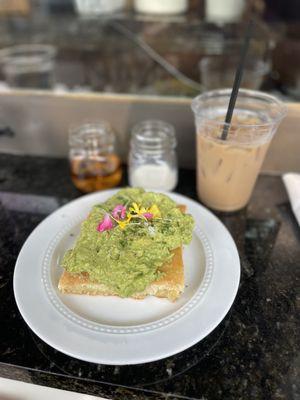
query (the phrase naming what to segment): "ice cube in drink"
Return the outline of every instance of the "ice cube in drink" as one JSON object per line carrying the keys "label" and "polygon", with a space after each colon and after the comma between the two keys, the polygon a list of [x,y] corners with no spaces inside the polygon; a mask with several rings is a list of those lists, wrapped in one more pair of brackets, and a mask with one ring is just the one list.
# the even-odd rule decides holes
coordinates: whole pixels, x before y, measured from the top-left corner
{"label": "ice cube in drink", "polygon": [[233,143],[230,139],[225,141],[220,139],[221,130],[219,136],[213,137],[197,132],[197,180],[198,194],[201,200],[215,210],[230,211],[241,209],[248,203],[250,197],[259,172],[269,146],[271,140],[264,140],[252,143],[241,143],[237,142]]}

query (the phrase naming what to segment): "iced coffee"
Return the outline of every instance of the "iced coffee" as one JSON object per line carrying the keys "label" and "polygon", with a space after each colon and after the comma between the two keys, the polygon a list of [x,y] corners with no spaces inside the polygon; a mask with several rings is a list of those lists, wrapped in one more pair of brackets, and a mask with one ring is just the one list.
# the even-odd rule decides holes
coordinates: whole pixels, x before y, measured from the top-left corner
{"label": "iced coffee", "polygon": [[[277,99],[259,92],[241,90],[240,97],[235,110],[231,124],[226,127],[228,134],[225,141],[221,138],[224,127],[224,123],[230,91],[223,90],[210,92],[198,97],[193,102],[193,110],[196,116],[197,158],[197,189],[200,200],[211,208],[222,211],[234,211],[243,208],[248,202],[273,135],[285,113],[285,107]],[[214,92],[223,94],[224,99],[223,106],[219,98],[213,99]],[[264,102],[266,97],[268,101],[275,101],[268,108]],[[208,101],[203,101],[204,96],[209,97]],[[263,103],[258,102],[261,95]]]}

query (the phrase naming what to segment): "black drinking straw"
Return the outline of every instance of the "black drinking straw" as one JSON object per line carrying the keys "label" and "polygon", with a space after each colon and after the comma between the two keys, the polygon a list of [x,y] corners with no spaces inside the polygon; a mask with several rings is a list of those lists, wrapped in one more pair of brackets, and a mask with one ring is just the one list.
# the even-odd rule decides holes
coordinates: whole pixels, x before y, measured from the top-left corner
{"label": "black drinking straw", "polygon": [[238,67],[236,71],[235,77],[229,103],[224,125],[221,137],[222,140],[226,140],[228,133],[229,129],[229,125],[231,122],[233,113],[241,82],[245,65],[246,57],[248,50],[253,28],[253,20],[250,20],[248,24],[243,44],[240,55],[240,59]]}

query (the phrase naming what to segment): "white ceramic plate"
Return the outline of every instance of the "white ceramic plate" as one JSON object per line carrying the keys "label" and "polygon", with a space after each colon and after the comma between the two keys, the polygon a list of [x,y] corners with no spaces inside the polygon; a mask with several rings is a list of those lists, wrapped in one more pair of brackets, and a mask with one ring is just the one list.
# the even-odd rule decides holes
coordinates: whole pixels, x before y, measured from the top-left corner
{"label": "white ceramic plate", "polygon": [[27,239],[18,257],[14,274],[14,291],[17,304],[22,316],[33,331],[44,341],[58,350],[79,359],[96,363],[118,365],[143,363],[161,359],[179,352],[191,346],[209,334],[223,319],[233,303],[238,287],[240,275],[239,256],[233,240],[224,225],[209,211],[191,199],[175,193],[167,194],[179,204],[186,204],[188,213],[192,214],[196,222],[196,226],[191,244],[184,249],[185,280],[186,288],[180,299],[173,303],[165,299],[149,297],[144,300],[124,299],[113,297],[66,295],[60,293],[57,288],[58,281],[62,272],[60,261],[66,250],[72,246],[80,230],[80,224],[86,217],[93,205],[104,201],[117,191],[111,190],[87,195],[71,202],[57,210],[40,223]]}

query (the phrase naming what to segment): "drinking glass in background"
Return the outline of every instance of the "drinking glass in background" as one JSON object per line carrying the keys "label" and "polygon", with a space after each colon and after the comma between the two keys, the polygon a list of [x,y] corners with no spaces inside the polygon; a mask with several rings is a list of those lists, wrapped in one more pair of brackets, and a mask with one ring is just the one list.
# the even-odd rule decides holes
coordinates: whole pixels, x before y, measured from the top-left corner
{"label": "drinking glass in background", "polygon": [[239,21],[244,11],[246,4],[246,0],[205,0],[205,20],[209,22],[217,24],[232,23]]}
{"label": "drinking glass in background", "polygon": [[[208,56],[202,58],[199,63],[200,76],[200,80],[206,90],[211,90],[219,88],[225,88],[232,87],[236,70],[240,56],[237,54],[224,53],[224,54]],[[243,78],[240,86],[247,89],[259,89],[262,83],[264,78],[270,71],[270,63],[256,56],[248,57],[243,73]]]}
{"label": "drinking glass in background", "polygon": [[90,192],[107,189],[116,186],[120,183],[122,176],[122,170],[121,161],[116,152],[115,146],[116,138],[111,126],[104,121],[93,123],[87,123],[71,129],[69,136],[69,147],[70,145],[69,156],[72,181],[77,188],[83,192]]}
{"label": "drinking glass in background", "polygon": [[56,49],[50,45],[28,44],[10,47],[0,50],[0,61],[5,79],[6,82],[9,86],[17,88],[28,88],[49,89],[53,88],[55,82],[54,73]]}
{"label": "drinking glass in background", "polygon": [[74,0],[76,10],[80,15],[85,16],[89,16],[107,14],[122,10],[126,5],[126,0]]}
{"label": "drinking glass in background", "polygon": [[[197,189],[200,200],[212,209],[229,212],[241,209],[248,203],[260,169],[273,136],[286,113],[286,106],[273,96],[257,91],[240,89],[233,115],[232,122],[228,124],[224,123],[231,93],[231,89],[209,91],[192,100],[192,109],[195,116],[197,144]],[[220,139],[225,125],[229,126],[227,140]]]}
{"label": "drinking glass in background", "polygon": [[147,189],[152,189],[170,191],[174,189],[177,184],[178,175],[177,160],[175,149],[177,144],[174,127],[170,124],[163,121],[155,120],[148,120],[137,124],[133,129],[131,138],[128,168],[129,174],[129,182],[131,186],[140,187]]}
{"label": "drinking glass in background", "polygon": [[170,15],[185,13],[188,9],[188,0],[150,0],[152,1],[146,0],[134,0],[133,6],[135,11],[141,13],[145,14]]}

